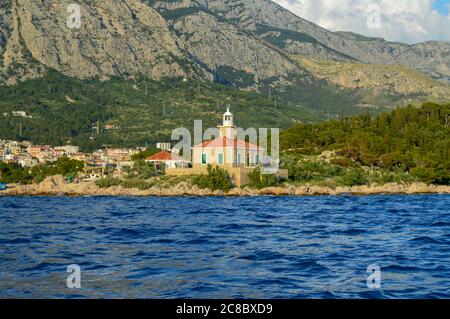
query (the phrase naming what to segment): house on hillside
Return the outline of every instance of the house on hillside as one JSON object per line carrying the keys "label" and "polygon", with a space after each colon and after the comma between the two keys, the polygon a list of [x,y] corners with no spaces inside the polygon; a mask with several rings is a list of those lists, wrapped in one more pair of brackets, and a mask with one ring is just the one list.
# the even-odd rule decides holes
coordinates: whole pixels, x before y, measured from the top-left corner
{"label": "house on hillside", "polygon": [[[223,115],[223,121],[222,125],[218,126],[219,132],[219,137],[213,140],[205,142],[192,148],[192,168],[186,169],[167,169],[165,174],[176,176],[206,174],[208,165],[217,166],[227,171],[230,175],[234,184],[239,187],[248,183],[249,181],[248,175],[256,168],[260,166],[261,158],[259,157],[267,153],[265,149],[257,145],[238,139],[237,132],[237,128],[234,124],[233,115],[228,108]],[[288,174],[287,170],[279,170],[278,175],[283,178],[287,178]]]}

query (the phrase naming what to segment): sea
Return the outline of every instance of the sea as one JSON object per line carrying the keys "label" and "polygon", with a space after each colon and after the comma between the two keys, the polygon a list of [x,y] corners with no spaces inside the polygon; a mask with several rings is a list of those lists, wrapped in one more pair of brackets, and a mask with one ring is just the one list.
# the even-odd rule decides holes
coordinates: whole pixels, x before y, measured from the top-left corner
{"label": "sea", "polygon": [[164,298],[219,298],[331,299],[450,298],[450,195],[397,195],[357,196],[343,195],[312,197],[15,197],[0,197],[0,298]]}

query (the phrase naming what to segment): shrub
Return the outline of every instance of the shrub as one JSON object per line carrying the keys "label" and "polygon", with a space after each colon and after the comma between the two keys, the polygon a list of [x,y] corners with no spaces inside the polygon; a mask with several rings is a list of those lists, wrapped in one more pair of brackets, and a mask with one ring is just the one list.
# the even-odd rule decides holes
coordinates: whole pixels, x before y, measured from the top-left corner
{"label": "shrub", "polygon": [[132,160],[135,161],[139,161],[144,160],[149,157],[158,153],[160,150],[156,148],[149,148],[139,153],[132,156]]}
{"label": "shrub", "polygon": [[78,173],[82,171],[84,167],[84,163],[81,161],[73,160],[66,157],[63,157],[52,163],[41,164],[32,168],[31,173],[35,182],[42,182],[46,177],[50,176],[61,175],[72,178],[76,177]]}
{"label": "shrub", "polygon": [[132,179],[128,180],[122,181],[120,185],[125,188],[135,188],[141,190],[146,190],[152,187],[153,186],[152,184],[141,179]]}
{"label": "shrub", "polygon": [[101,188],[108,188],[113,186],[117,186],[121,185],[122,181],[122,180],[118,178],[106,177],[107,178],[103,178],[96,181],[96,185]]}
{"label": "shrub", "polygon": [[145,180],[158,175],[160,173],[156,171],[154,165],[150,163],[147,163],[143,160],[137,160],[139,161],[135,161],[133,167],[127,169],[127,178],[130,179],[136,179]]}
{"label": "shrub", "polygon": [[347,168],[351,167],[355,167],[358,165],[353,160],[347,157],[342,157],[344,158],[335,158],[331,159],[330,164],[335,165],[336,165]]}
{"label": "shrub", "polygon": [[395,169],[397,170],[390,171],[382,170],[376,171],[372,174],[370,176],[370,182],[375,184],[382,185],[389,183],[409,183],[414,181],[414,177],[407,173],[399,169]]}
{"label": "shrub", "polygon": [[153,185],[150,183],[140,179],[133,179],[123,180],[119,178],[107,177],[96,181],[96,185],[101,188],[107,188],[115,186],[121,186],[125,188],[136,188],[141,190],[145,190],[151,188]]}
{"label": "shrub", "polygon": [[437,178],[437,176],[433,169],[428,168],[424,167],[415,167],[410,170],[411,175],[418,179],[419,181],[424,182],[428,184],[432,184]]}
{"label": "shrub", "polygon": [[250,181],[248,186],[255,188],[262,189],[262,188],[278,186],[280,183],[280,179],[277,175],[269,174],[261,174],[261,172],[259,168],[257,168],[251,172],[248,176]]}
{"label": "shrub", "polygon": [[203,189],[208,188],[213,191],[220,190],[227,192],[232,188],[232,184],[230,176],[227,171],[222,169],[218,167],[213,167],[209,164],[207,168],[208,172],[208,175],[203,175],[197,176],[193,178],[193,184],[198,186],[198,187]]}
{"label": "shrub", "polygon": [[359,168],[355,168],[357,169],[352,169],[347,171],[344,175],[338,178],[337,177],[337,182],[342,185],[345,186],[355,186],[364,185],[368,183],[368,180],[365,173],[363,169]]}
{"label": "shrub", "polygon": [[340,166],[327,163],[323,161],[303,161],[298,163],[293,167],[293,172],[289,172],[295,181],[305,182],[309,182],[313,180],[318,179],[330,178],[339,176],[343,175],[345,170]]}
{"label": "shrub", "polygon": [[9,164],[2,162],[0,162],[0,182],[12,183],[16,183],[27,184],[31,182],[32,178],[32,177],[28,171],[17,164]]}

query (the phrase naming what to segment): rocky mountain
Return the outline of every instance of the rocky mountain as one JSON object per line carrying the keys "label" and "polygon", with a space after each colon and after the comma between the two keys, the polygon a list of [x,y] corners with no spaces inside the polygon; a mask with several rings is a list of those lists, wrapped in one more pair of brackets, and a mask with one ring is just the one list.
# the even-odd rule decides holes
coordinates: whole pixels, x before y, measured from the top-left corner
{"label": "rocky mountain", "polygon": [[66,26],[68,16],[67,9],[71,1],[8,0],[9,6],[2,8],[2,20],[7,27],[1,32],[6,40],[2,46],[4,74],[12,70],[13,77],[3,76],[10,82],[39,72],[39,66],[55,69],[67,75],[82,79],[96,77],[105,78],[117,75],[127,76],[142,73],[154,79],[161,79],[164,75],[173,76],[186,76],[194,73],[184,55],[177,47],[175,41],[164,20],[157,12],[148,6],[137,1],[97,1],[93,5],[88,1],[81,6],[82,27],[78,29],[71,29]]}
{"label": "rocky mountain", "polygon": [[[432,79],[426,75],[417,71],[398,65],[381,65],[343,62],[321,61],[298,56],[298,61],[317,78],[326,80],[330,83],[346,88],[355,90],[362,89],[368,90],[374,95],[402,94],[406,96],[422,95],[439,96],[449,96],[449,86],[445,83]],[[412,98],[409,102],[413,102]]]}
{"label": "rocky mountain", "polygon": [[278,47],[292,54],[301,55],[321,60],[328,60],[369,63],[374,64],[397,64],[429,74],[434,77],[450,82],[450,42],[443,42],[433,41],[411,45],[394,42],[389,42],[380,38],[371,38],[349,32],[331,32],[297,16],[270,0],[251,0],[247,1],[235,0],[207,0],[198,2],[208,3],[208,8],[220,16],[233,21],[243,28],[257,34],[260,38],[264,38]]}
{"label": "rocky mountain", "polygon": [[[383,102],[387,104],[417,98],[449,99],[450,87],[445,82],[450,82],[450,42],[430,42],[413,45],[388,42],[382,39],[365,37],[352,33],[330,32],[293,14],[270,0],[184,0],[159,1],[153,0],[106,0],[102,1],[78,0],[81,7],[81,28],[71,28],[67,26],[69,0],[3,0],[0,5],[0,81],[9,84],[42,76],[51,68],[68,76],[80,79],[121,77],[130,78],[141,76],[156,80],[167,78],[193,78],[222,83],[243,89],[266,92],[270,87],[281,91],[287,88],[301,89],[320,86],[329,91],[345,89],[355,92],[362,90],[371,97],[362,99],[370,105],[381,101],[373,98],[389,92],[396,97]],[[325,74],[319,63],[326,63],[336,74]],[[347,64],[359,68],[358,72],[349,74]],[[313,57],[319,64],[304,62]],[[303,99],[294,103],[306,103]],[[433,81],[431,77],[442,81]]]}

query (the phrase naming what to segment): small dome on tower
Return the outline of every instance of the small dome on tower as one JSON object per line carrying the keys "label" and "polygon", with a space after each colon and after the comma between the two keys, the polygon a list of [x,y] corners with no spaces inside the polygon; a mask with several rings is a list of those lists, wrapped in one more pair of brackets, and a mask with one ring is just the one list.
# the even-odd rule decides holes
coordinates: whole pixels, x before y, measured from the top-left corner
{"label": "small dome on tower", "polygon": [[223,118],[223,125],[226,126],[233,126],[233,114],[231,113],[229,108],[226,109],[228,110],[224,113]]}

